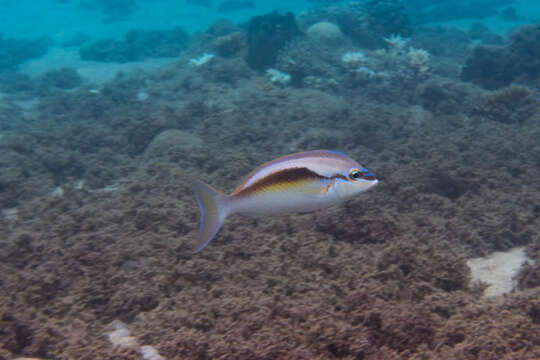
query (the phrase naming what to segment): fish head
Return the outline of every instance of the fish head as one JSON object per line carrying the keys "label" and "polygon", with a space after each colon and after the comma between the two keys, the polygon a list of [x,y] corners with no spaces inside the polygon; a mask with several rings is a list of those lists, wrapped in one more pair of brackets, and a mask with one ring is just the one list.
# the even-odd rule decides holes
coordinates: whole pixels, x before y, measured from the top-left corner
{"label": "fish head", "polygon": [[372,188],[379,183],[378,181],[372,173],[367,169],[356,163],[355,165],[335,175],[333,187],[335,191],[341,200],[347,200],[359,194]]}

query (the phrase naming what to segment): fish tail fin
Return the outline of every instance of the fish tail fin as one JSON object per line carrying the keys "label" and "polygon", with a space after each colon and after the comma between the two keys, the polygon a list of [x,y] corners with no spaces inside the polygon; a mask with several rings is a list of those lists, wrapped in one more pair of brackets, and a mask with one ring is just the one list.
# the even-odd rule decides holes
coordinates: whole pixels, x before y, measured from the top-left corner
{"label": "fish tail fin", "polygon": [[201,215],[200,223],[199,240],[193,253],[198,253],[206,247],[214,237],[224,222],[229,213],[227,204],[228,200],[228,196],[206,184],[196,179],[191,179],[191,185],[200,209]]}

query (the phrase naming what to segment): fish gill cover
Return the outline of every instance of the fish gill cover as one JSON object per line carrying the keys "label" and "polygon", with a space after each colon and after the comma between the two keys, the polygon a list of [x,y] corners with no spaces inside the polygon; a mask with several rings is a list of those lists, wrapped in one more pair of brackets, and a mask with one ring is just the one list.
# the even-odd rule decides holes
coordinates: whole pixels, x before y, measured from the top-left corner
{"label": "fish gill cover", "polygon": [[[193,0],[179,1],[24,0],[2,2],[0,21],[0,359],[213,359],[217,358],[336,359],[540,359],[540,145],[538,3],[534,1],[433,0],[389,1],[263,1]],[[195,177],[229,193],[254,167],[282,155],[313,149],[332,149],[345,153],[372,171],[380,181],[376,190],[324,211],[267,218],[230,217],[207,249],[195,256],[191,255],[199,229],[199,210],[187,180]]]}

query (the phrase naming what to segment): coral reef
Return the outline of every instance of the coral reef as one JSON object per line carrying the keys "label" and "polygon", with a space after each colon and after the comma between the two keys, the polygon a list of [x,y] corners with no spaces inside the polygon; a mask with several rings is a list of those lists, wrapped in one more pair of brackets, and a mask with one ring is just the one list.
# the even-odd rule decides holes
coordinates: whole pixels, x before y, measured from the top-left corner
{"label": "coral reef", "polygon": [[305,78],[309,76],[313,76],[324,79],[331,79],[336,77],[341,61],[339,55],[334,46],[309,37],[298,37],[283,48],[278,55],[276,63],[276,68],[288,73],[292,76],[292,83],[299,86]]}
{"label": "coral reef", "polygon": [[[368,6],[392,9],[396,27],[411,31],[387,33],[394,24],[367,22],[365,4],[318,1],[322,6],[298,16],[273,14],[253,19],[243,28],[221,20],[184,43],[179,58],[160,69],[123,72],[99,87],[82,84],[73,69],[56,70],[35,78],[15,73],[2,73],[0,81],[0,338],[0,358],[85,359],[365,359],[540,359],[540,192],[540,114],[535,73],[535,26],[519,31],[499,50],[516,65],[509,81],[531,83],[490,92],[441,69],[463,65],[472,34],[447,28],[422,28],[403,20],[401,5],[387,1]],[[228,193],[255,166],[285,153],[318,148],[337,149],[370,168],[381,182],[377,190],[321,212],[264,218],[231,217],[209,248],[195,256],[191,253],[199,227],[199,210],[187,180],[194,176]],[[514,291],[491,299],[484,298],[485,284],[472,284],[467,259],[523,246],[533,262],[521,268]],[[112,42],[110,60],[121,61],[167,53],[174,34],[134,33],[130,51],[128,41]],[[343,33],[339,42],[326,42],[300,33],[320,21],[335,23]],[[284,73],[291,74],[287,86],[272,83],[270,77],[287,78]],[[436,0],[412,0],[413,4],[437,5]],[[150,48],[150,42],[163,44],[163,49]]]}
{"label": "coral reef", "polygon": [[521,76],[535,81],[540,75],[540,44],[538,40],[540,36],[540,23],[524,26],[512,34],[507,45],[507,49],[515,62],[513,71],[514,69],[518,78]]}
{"label": "coral reef", "polygon": [[[348,101],[316,90],[249,86],[239,73],[235,82],[245,85],[239,93],[234,82],[217,82],[210,70],[225,60],[220,59],[195,71],[184,61],[159,74],[119,78],[91,97],[80,89],[59,99],[45,98],[40,121],[26,123],[27,142],[35,151],[14,148],[15,141],[1,142],[3,151],[13,151],[19,158],[1,157],[10,164],[42,159],[45,152],[54,151],[49,163],[65,151],[86,167],[83,174],[70,174],[70,163],[51,163],[45,173],[14,176],[20,182],[2,190],[20,210],[17,219],[0,221],[2,253],[2,356],[87,357],[134,359],[143,356],[139,348],[115,348],[108,343],[109,324],[116,319],[124,321],[138,344],[153,345],[162,358],[263,357],[321,359],[351,357],[376,358],[446,358],[483,356],[504,359],[538,357],[538,288],[533,267],[522,270],[522,292],[508,295],[502,303],[485,303],[469,285],[465,256],[513,246],[538,226],[538,194],[532,180],[539,176],[534,157],[538,128],[532,121],[523,123],[530,131],[511,132],[507,125],[486,118],[480,131],[476,123],[458,123],[440,106],[413,117],[415,110],[367,99],[357,94]],[[195,258],[188,254],[197,228],[197,207],[183,178],[187,174],[209,180],[218,188],[231,189],[239,174],[287,148],[292,150],[321,147],[342,148],[375,168],[386,186],[364,198],[318,213],[269,219],[233,218],[208,251]],[[66,186],[63,196],[31,196],[25,191],[35,184],[20,183],[22,176],[51,182],[42,189],[69,182],[71,177],[87,179],[85,187]],[[135,94],[145,84],[148,94],[172,100],[193,94],[189,101],[173,108],[167,102],[137,102]],[[457,85],[442,84],[447,98],[461,96],[474,102],[475,98]],[[96,191],[123,178],[115,191]],[[49,140],[43,142],[43,121],[47,116]],[[53,124],[63,124],[69,118],[73,125],[67,129]],[[390,96],[411,97],[400,91]],[[498,234],[497,229],[512,230]]]}
{"label": "coral reef", "polygon": [[[521,270],[520,274],[517,276],[518,286],[521,289],[531,289],[536,287],[540,287],[540,242],[537,240],[529,245],[528,249],[528,254],[534,263],[527,263]],[[530,312],[533,317],[533,322],[540,323],[540,306],[534,305],[530,308]],[[538,212],[538,209],[533,209],[533,211]],[[533,213],[533,216],[538,216],[537,214]]]}
{"label": "coral reef", "polygon": [[233,56],[237,54],[246,48],[246,43],[245,34],[240,31],[235,31],[229,34],[217,37],[212,44],[214,48],[218,54],[224,57],[228,57]]}
{"label": "coral reef", "polygon": [[460,29],[442,26],[437,26],[435,27],[423,27],[416,30],[414,36],[411,40],[411,44],[416,47],[424,49],[435,55],[461,59],[470,53],[471,36],[466,32]]}
{"label": "coral reef", "polygon": [[136,61],[148,58],[157,57],[176,57],[187,47],[189,38],[187,33],[182,28],[176,28],[169,31],[152,31],[132,30],[127,33],[124,41],[119,41],[111,39],[102,39],[82,46],[79,50],[81,59],[85,60],[107,62],[123,62]]}
{"label": "coral reef", "polygon": [[285,45],[295,37],[299,35],[299,31],[293,14],[289,13],[282,15],[275,12],[261,16],[253,17],[249,22],[247,35],[248,53],[246,58],[247,62],[253,69],[260,70],[264,70],[274,66],[279,52]]}
{"label": "coral reef", "polygon": [[266,75],[271,83],[277,84],[281,86],[287,85],[290,81],[292,77],[288,74],[280,71],[276,69],[271,69],[266,70]]}
{"label": "coral reef", "polygon": [[[373,49],[379,47],[383,44],[381,34],[375,34],[368,26],[363,8],[357,6],[353,7],[336,8],[329,9],[321,14],[319,13],[310,14],[308,13],[304,15],[302,20],[309,23],[319,21],[319,16],[338,25],[341,31],[351,39],[354,41],[355,45],[366,48]],[[310,19],[311,17],[315,19]]]}
{"label": "coral reef", "polygon": [[10,72],[0,73],[0,89],[3,93],[12,94],[18,93],[31,92],[34,90],[35,84],[32,78],[25,74]]}
{"label": "coral reef", "polygon": [[528,84],[537,84],[540,73],[540,44],[537,39],[540,33],[540,24],[534,25],[528,25],[515,32],[504,46],[488,46],[480,45],[475,48],[470,56],[467,60],[462,72],[462,78],[467,81],[472,81],[488,89],[497,89],[509,85],[513,82]]}
{"label": "coral reef", "polygon": [[323,42],[330,43],[337,43],[342,41],[343,34],[342,33],[338,26],[332,23],[328,22],[319,22],[312,25],[307,29],[306,34],[311,37]]}
{"label": "coral reef", "polygon": [[82,84],[83,80],[76,70],[72,68],[61,68],[63,69],[50,71],[42,75],[39,81],[46,87],[54,87],[66,90],[76,88]]}
{"label": "coral reef", "polygon": [[424,76],[430,69],[430,54],[426,50],[422,49],[418,49],[410,48],[407,54],[407,58],[409,63],[414,70],[417,75]]}
{"label": "coral reef", "polygon": [[540,106],[535,99],[535,94],[530,90],[524,87],[513,86],[508,88],[503,89],[484,96],[480,101],[477,112],[486,118],[508,124],[517,123],[521,123],[526,120],[536,112]]}
{"label": "coral reef", "polygon": [[508,53],[504,47],[497,47],[480,45],[475,47],[462,70],[461,76],[463,80],[474,82],[488,89],[495,89],[510,85],[517,75],[513,70],[514,64],[512,58],[508,56]]}
{"label": "coral reef", "polygon": [[34,58],[39,58],[45,54],[52,43],[52,39],[45,37],[39,39],[27,40],[8,38],[4,38],[0,33],[0,73],[13,70],[19,65],[25,61]]}
{"label": "coral reef", "polygon": [[412,30],[409,18],[405,11],[405,7],[404,2],[397,0],[369,0],[364,6],[364,10],[368,27],[371,31],[380,36],[386,37],[395,34],[399,34],[403,36],[410,36]]}
{"label": "coral reef", "polygon": [[205,53],[199,57],[190,59],[187,64],[198,67],[206,64],[214,59],[215,55],[209,53]]}
{"label": "coral reef", "polygon": [[357,68],[366,61],[365,55],[361,52],[360,51],[357,51],[353,52],[349,52],[345,53],[342,57],[342,61],[347,67],[356,68]]}

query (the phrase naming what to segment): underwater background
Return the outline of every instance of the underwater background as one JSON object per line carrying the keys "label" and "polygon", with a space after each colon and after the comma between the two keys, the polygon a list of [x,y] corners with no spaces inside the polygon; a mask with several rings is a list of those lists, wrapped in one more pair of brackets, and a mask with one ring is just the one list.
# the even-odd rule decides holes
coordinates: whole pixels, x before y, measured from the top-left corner
{"label": "underwater background", "polygon": [[[0,359],[540,359],[540,2],[533,0],[367,0],[363,1],[163,0],[0,0]],[[343,204],[314,213],[262,218],[231,217],[205,251],[192,255],[199,228],[199,209],[186,178],[191,175],[229,193],[256,166],[285,154],[314,149],[340,150],[370,169],[380,181],[375,189]]]}

